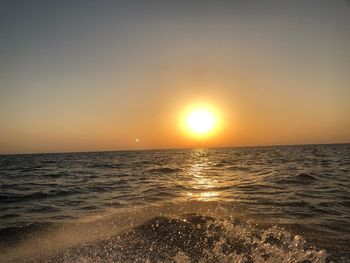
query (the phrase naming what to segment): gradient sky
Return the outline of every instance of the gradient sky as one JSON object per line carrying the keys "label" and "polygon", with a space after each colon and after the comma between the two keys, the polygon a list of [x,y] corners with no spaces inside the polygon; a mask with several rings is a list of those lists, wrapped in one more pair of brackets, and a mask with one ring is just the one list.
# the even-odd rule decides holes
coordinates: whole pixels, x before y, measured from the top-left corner
{"label": "gradient sky", "polygon": [[[200,146],[232,146],[350,142],[350,1],[111,1],[0,1],[0,153],[19,153],[191,147]],[[181,131],[178,119],[185,109],[197,103],[206,103],[218,110],[222,126],[215,135],[199,142]]]}

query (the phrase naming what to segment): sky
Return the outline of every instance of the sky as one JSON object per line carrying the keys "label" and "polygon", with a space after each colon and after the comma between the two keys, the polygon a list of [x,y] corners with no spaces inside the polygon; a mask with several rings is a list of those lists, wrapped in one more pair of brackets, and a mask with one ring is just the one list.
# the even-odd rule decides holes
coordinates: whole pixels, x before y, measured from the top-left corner
{"label": "sky", "polygon": [[[117,1],[0,1],[0,153],[24,153],[203,147],[227,147],[234,146],[329,143],[350,143],[350,1],[345,1]],[[202,138],[191,136],[180,127],[185,112],[196,105],[206,105],[214,110],[220,124],[213,135]]]}

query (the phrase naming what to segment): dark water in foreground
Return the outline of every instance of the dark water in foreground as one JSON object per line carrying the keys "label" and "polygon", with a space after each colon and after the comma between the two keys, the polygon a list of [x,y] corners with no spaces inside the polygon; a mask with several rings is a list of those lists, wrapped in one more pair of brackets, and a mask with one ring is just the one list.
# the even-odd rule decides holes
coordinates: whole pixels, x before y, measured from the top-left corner
{"label": "dark water in foreground", "polygon": [[179,150],[53,154],[0,156],[0,262],[158,262],[332,262],[350,262],[350,144],[330,145]]}

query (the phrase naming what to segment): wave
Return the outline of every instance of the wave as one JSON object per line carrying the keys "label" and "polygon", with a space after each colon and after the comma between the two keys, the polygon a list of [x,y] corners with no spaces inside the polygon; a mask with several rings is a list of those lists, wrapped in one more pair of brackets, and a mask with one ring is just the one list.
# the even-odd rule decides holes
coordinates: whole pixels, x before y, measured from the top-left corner
{"label": "wave", "polygon": [[301,180],[305,182],[306,181],[310,181],[310,182],[319,180],[315,177],[309,174],[305,173],[301,173],[297,175],[296,178],[296,179]]}
{"label": "wave", "polygon": [[280,184],[297,184],[295,185],[304,184],[311,184],[316,182],[320,180],[314,176],[311,175],[306,173],[300,173],[295,176],[291,176],[287,178],[281,178],[276,180],[277,183]]}
{"label": "wave", "polygon": [[93,164],[89,167],[92,168],[99,168],[103,169],[108,168],[106,169],[110,168],[108,169],[118,168],[123,166],[123,164],[119,163],[95,163],[97,164]]}
{"label": "wave", "polygon": [[153,168],[148,170],[148,172],[155,173],[166,173],[164,174],[170,173],[174,173],[182,171],[182,169],[178,168],[160,167],[162,168]]}
{"label": "wave", "polygon": [[[191,202],[181,204],[170,204],[159,206],[152,206],[129,209],[121,209],[108,215],[97,215],[82,219],[76,224],[65,225],[58,228],[48,229],[40,228],[43,232],[27,236],[25,240],[16,244],[12,244],[10,248],[1,251],[0,261],[5,262],[32,262],[162,262],[322,262],[326,261],[326,252],[317,248],[306,242],[302,236],[294,234],[281,227],[275,226],[257,226],[256,223],[246,218],[232,215],[230,211],[226,210],[216,203]],[[32,228],[31,233],[36,233],[37,229]],[[11,231],[18,233],[17,229]]]}
{"label": "wave", "polygon": [[308,246],[302,236],[292,236],[290,232],[278,227],[272,227],[262,231],[258,231],[251,226],[198,214],[188,214],[181,217],[173,217],[161,216],[155,217],[123,234],[114,236],[106,240],[93,242],[83,245],[79,245],[61,252],[50,258],[44,258],[49,262],[79,262],[83,261],[92,262],[171,262],[175,261],[190,262],[324,262],[326,257],[325,250],[317,251],[314,247]]}
{"label": "wave", "polygon": [[50,198],[54,198],[77,194],[81,193],[80,192],[79,190],[52,190],[47,192],[39,191],[28,194],[11,194],[13,195],[6,194],[0,195],[0,201],[6,203],[11,203],[27,201],[32,200],[40,200]]}

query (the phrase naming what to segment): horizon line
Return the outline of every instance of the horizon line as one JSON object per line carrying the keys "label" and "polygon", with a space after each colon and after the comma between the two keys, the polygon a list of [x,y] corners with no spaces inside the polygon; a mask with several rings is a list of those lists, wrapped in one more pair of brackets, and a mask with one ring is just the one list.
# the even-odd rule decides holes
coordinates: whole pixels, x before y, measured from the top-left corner
{"label": "horizon line", "polygon": [[174,150],[179,150],[202,149],[215,149],[238,148],[243,148],[266,147],[272,147],[295,146],[300,146],[333,145],[343,145],[350,144],[350,142],[336,142],[334,143],[315,143],[293,144],[281,144],[259,145],[252,145],[232,146],[210,147],[190,147],[168,148],[158,148],[136,149],[130,149],[108,150],[85,151],[79,151],[45,152],[22,153],[0,153],[0,157],[2,156],[25,155],[33,155],[54,154],[65,154],[88,153],[97,153],[120,152],[128,152],[147,151],[151,151]]}

